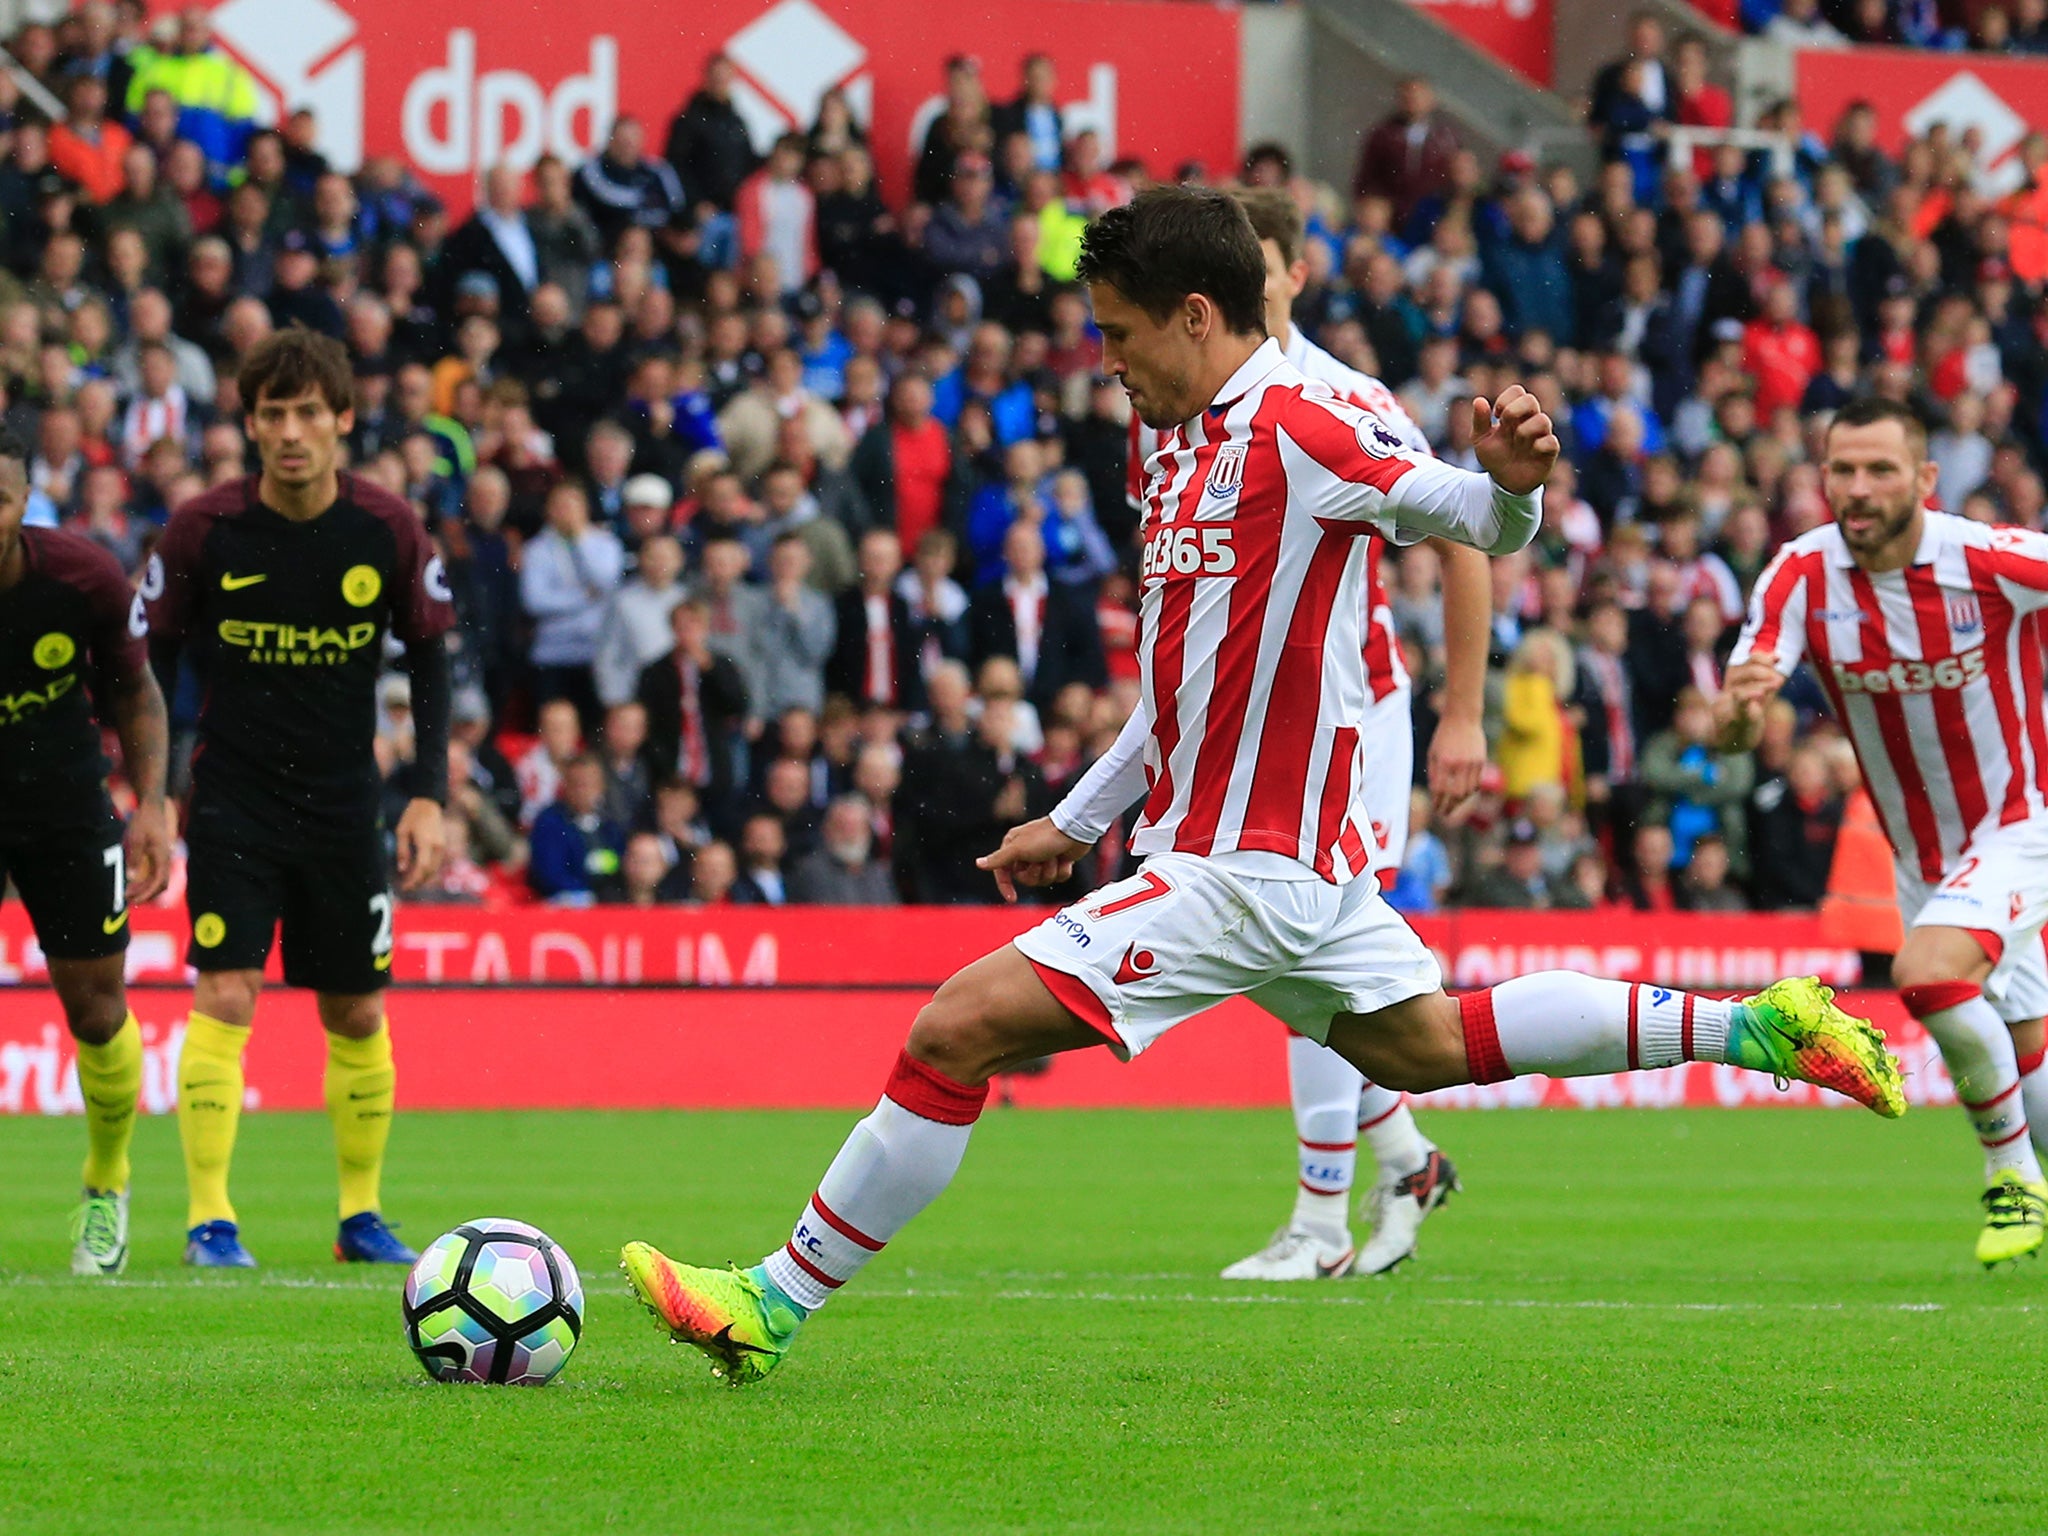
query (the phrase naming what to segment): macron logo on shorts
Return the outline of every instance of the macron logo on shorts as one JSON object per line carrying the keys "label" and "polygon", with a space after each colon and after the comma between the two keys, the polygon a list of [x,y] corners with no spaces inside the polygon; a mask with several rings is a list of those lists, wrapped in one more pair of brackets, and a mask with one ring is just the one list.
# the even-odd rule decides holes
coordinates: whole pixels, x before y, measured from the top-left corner
{"label": "macron logo on shorts", "polygon": [[1131,945],[1120,960],[1113,979],[1116,985],[1122,986],[1157,975],[1159,969],[1156,957],[1153,952]]}

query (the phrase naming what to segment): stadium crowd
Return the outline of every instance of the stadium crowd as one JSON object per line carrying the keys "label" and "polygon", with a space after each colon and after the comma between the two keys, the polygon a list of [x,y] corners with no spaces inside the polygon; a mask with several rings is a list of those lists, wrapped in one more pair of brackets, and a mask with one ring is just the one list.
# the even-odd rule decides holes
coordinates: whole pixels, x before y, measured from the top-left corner
{"label": "stadium crowd", "polygon": [[[885,187],[844,96],[759,156],[714,59],[665,129],[622,117],[590,160],[485,172],[474,211],[457,220],[392,157],[345,176],[323,161],[310,112],[258,129],[253,88],[192,11],[147,31],[139,5],[90,1],[56,27],[24,26],[8,46],[67,108],[52,125],[0,74],[0,408],[34,446],[32,519],[79,527],[138,572],[170,508],[251,465],[236,398],[237,360],[272,329],[297,323],[344,339],[355,362],[354,464],[413,503],[443,550],[460,615],[448,866],[429,898],[458,902],[970,902],[996,899],[974,862],[1015,821],[1043,813],[1115,734],[1136,698],[1135,519],[1124,499],[1127,405],[1100,361],[1073,267],[1084,222],[1160,174],[1288,187],[1306,213],[1308,278],[1295,321],[1337,357],[1388,380],[1446,458],[1472,464],[1466,397],[1525,382],[1566,443],[1536,545],[1496,564],[1488,726],[1496,767],[1478,800],[1437,826],[1421,787],[1396,903],[1719,910],[1813,905],[1857,771],[1812,685],[1791,689],[1753,758],[1715,752],[1710,707],[1749,588],[1779,542],[1823,518],[1815,424],[1860,389],[1914,401],[1933,423],[1943,503],[1977,519],[2041,524],[2048,363],[2048,136],[2026,140],[2019,192],[1980,191],[1966,146],[1938,126],[1897,156],[1879,149],[1867,107],[1810,129],[1788,101],[1766,119],[1797,145],[1785,175],[1770,157],[1723,148],[1671,169],[1656,125],[1727,118],[1702,47],[1641,20],[1594,92],[1588,124],[1608,156],[1592,183],[1516,152],[1490,165],[1462,144],[1418,79],[1365,144],[1350,188],[1315,184],[1273,143],[1231,168],[1107,163],[1094,132],[1065,130],[1051,63],[945,62],[945,99],[905,188]],[[1433,555],[1420,547],[1387,562],[1425,747],[1443,669],[1443,620]],[[412,746],[403,676],[382,687],[380,746],[401,804]],[[1082,889],[1121,866],[1114,834],[1074,877]],[[2013,37],[2039,37],[2041,0],[2016,0]],[[189,728],[197,687],[188,675],[172,708]],[[1818,8],[1787,0],[1773,27]]]}

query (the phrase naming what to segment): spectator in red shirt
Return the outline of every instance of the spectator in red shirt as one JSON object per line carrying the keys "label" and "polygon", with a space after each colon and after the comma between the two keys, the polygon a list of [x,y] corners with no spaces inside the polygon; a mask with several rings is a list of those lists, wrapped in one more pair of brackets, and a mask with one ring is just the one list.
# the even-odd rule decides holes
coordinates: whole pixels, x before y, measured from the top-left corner
{"label": "spectator in red shirt", "polygon": [[[1705,41],[1697,36],[1686,36],[1678,45],[1675,61],[1675,118],[1680,125],[1713,129],[1726,129],[1734,125],[1733,103],[1729,92],[1708,80],[1709,56]],[[1694,174],[1704,183],[1713,176],[1713,154],[1704,147],[1694,152]]]}
{"label": "spectator in red shirt", "polygon": [[1431,83],[1422,76],[1409,76],[1399,85],[1397,110],[1374,128],[1364,143],[1353,179],[1354,198],[1378,195],[1389,199],[1396,221],[1405,221],[1423,197],[1440,197],[1451,188],[1451,165],[1461,146],[1454,127],[1437,113],[1437,101]]}
{"label": "spectator in red shirt", "polygon": [[1798,295],[1791,281],[1779,276],[1766,289],[1763,314],[1744,328],[1743,369],[1756,381],[1755,402],[1759,419],[1768,420],[1780,409],[1797,409],[1809,383],[1822,366],[1821,348],[1815,332],[1798,318]]}
{"label": "spectator in red shirt", "polygon": [[870,507],[893,526],[904,548],[916,548],[923,535],[941,523],[946,488],[952,472],[952,451],[945,428],[932,415],[932,389],[923,376],[905,372],[891,388],[886,418],[868,430],[853,454],[850,467]]}
{"label": "spectator in red shirt", "polygon": [[121,161],[133,140],[127,129],[105,118],[106,88],[103,81],[91,75],[79,75],[72,80],[67,91],[68,119],[50,129],[48,137],[50,161],[54,168],[81,188],[86,198],[94,204],[105,204],[123,192],[127,181]]}

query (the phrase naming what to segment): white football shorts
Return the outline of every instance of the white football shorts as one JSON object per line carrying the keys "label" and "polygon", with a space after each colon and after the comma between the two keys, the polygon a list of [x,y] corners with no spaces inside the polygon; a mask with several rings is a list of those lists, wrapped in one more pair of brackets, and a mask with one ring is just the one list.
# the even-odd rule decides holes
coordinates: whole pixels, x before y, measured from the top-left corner
{"label": "white football shorts", "polygon": [[1902,866],[1896,870],[1899,907],[1907,927],[1938,926],[1961,928],[1975,934],[1996,963],[1982,990],[2004,1020],[2016,1022],[2048,1016],[2048,952],[2044,952],[2042,929],[2048,922],[2048,824],[2030,820],[1991,830],[1973,843],[1933,888]]}
{"label": "white football shorts", "polygon": [[1176,1025],[1233,996],[1246,996],[1300,1034],[1323,1043],[1334,1014],[1367,1013],[1440,989],[1443,980],[1435,956],[1383,898],[1370,875],[1336,886],[1318,879],[1264,879],[1228,869],[1213,859],[1169,852],[1146,860],[1135,876],[1098,889],[1014,940],[1063,1004],[1102,1032],[1117,1055],[1128,1061]]}

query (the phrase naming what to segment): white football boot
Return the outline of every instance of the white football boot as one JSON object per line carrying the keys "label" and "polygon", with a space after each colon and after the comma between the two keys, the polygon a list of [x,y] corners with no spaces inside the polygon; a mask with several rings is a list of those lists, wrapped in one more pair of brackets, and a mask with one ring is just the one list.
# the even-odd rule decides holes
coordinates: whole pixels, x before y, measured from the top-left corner
{"label": "white football boot", "polygon": [[1376,1181],[1361,1202],[1360,1216],[1371,1223],[1371,1236],[1349,1268],[1353,1275],[1387,1274],[1416,1253],[1421,1223],[1454,1192],[1462,1189],[1454,1164],[1432,1145],[1422,1168],[1396,1181]]}
{"label": "white football boot", "polygon": [[1279,1229],[1266,1247],[1222,1270],[1222,1279],[1257,1281],[1299,1281],[1334,1278],[1347,1272],[1353,1262],[1355,1248],[1348,1228],[1327,1232],[1293,1224]]}
{"label": "white football boot", "polygon": [[88,1190],[74,1214],[72,1228],[74,1243],[71,1268],[75,1277],[113,1277],[124,1272],[128,1260],[129,1196],[127,1192],[109,1193]]}

